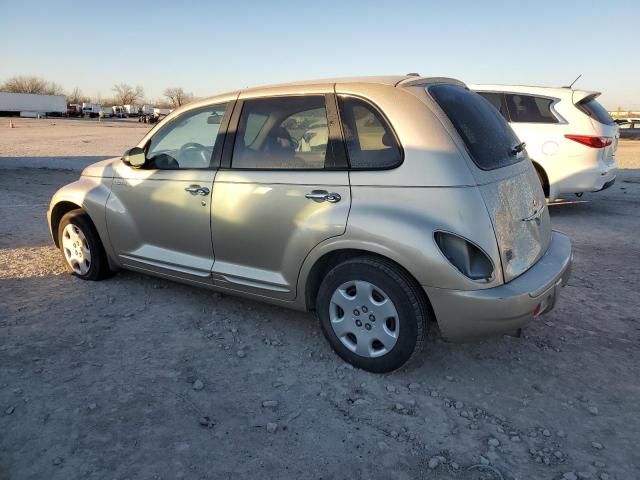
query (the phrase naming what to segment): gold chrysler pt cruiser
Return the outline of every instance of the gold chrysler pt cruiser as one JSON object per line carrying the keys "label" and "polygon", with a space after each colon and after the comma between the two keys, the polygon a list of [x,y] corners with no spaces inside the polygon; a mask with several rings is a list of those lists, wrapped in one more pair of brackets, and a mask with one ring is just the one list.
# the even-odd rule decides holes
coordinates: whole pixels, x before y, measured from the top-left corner
{"label": "gold chrysler pt cruiser", "polygon": [[123,268],[303,310],[315,310],[325,336],[339,356],[358,367],[375,372],[388,372],[405,364],[424,344],[430,322],[437,322],[445,339],[462,340],[512,331],[553,308],[560,289],[568,280],[573,255],[569,238],[552,230],[542,188],[524,147],[496,109],[456,79],[407,76],[325,80],[243,90],[191,103],[170,114],[122,157],[95,163],[84,170],[79,180],[58,190],[47,213],[52,236],[73,275],[95,281]]}

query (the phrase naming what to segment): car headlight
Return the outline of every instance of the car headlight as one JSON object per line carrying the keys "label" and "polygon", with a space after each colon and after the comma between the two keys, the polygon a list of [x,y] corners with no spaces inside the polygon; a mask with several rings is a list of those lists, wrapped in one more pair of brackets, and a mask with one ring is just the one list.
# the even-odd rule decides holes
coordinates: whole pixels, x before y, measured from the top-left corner
{"label": "car headlight", "polygon": [[494,268],[490,259],[479,247],[462,237],[448,232],[436,231],[434,234],[435,241],[439,248],[452,265],[467,277],[475,281],[479,281],[490,282],[494,277]]}

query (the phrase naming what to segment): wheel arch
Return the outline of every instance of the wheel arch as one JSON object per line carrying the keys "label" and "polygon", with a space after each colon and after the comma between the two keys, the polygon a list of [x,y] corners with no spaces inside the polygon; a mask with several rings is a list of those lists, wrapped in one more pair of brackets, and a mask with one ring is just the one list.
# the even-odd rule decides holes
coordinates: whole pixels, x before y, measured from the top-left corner
{"label": "wheel arch", "polygon": [[542,181],[542,186],[545,197],[549,198],[550,194],[550,185],[548,176],[545,170],[539,163],[534,160],[531,160],[533,165],[535,169]]}
{"label": "wheel arch", "polygon": [[381,252],[360,248],[354,248],[347,247],[343,248],[335,248],[322,254],[314,260],[311,266],[307,268],[307,271],[302,280],[302,286],[306,310],[314,310],[318,291],[324,277],[333,267],[346,260],[359,257],[365,256],[377,258],[389,263],[402,272],[415,283],[416,287],[429,311],[431,318],[436,319],[431,303],[426,293],[411,271],[396,260]]}
{"label": "wheel arch", "polygon": [[56,247],[60,248],[58,236],[58,231],[60,223],[65,214],[71,211],[79,209],[87,213],[82,207],[82,206],[70,201],[64,200],[56,203],[51,212],[51,219],[50,223],[51,235],[56,246]]}

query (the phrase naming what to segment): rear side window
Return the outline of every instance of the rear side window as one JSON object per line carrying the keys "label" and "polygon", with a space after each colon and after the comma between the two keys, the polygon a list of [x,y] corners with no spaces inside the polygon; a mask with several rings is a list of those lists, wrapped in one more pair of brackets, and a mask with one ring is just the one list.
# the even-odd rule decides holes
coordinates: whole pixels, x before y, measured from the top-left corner
{"label": "rear side window", "polygon": [[600,123],[607,125],[615,125],[615,123],[606,110],[602,105],[593,98],[588,98],[581,101],[576,104],[577,108],[587,115]]}
{"label": "rear side window", "polygon": [[505,100],[503,93],[493,92],[477,92],[479,94],[493,105],[508,122],[509,120],[508,113]]}
{"label": "rear side window", "polygon": [[462,86],[447,84],[440,84],[428,87],[428,91],[447,116],[462,139],[472,159],[478,167],[484,170],[490,170],[503,167],[517,163],[525,157],[514,152],[514,147],[521,143],[506,121],[496,109],[482,97]]}
{"label": "rear side window", "polygon": [[393,168],[402,163],[402,151],[391,128],[384,117],[374,106],[359,98],[346,96],[340,96],[338,100],[344,135],[347,147],[351,168],[356,169],[384,169]]}
{"label": "rear side window", "polygon": [[551,106],[554,100],[549,98],[530,95],[516,94],[505,94],[506,100],[511,122],[520,123],[558,123],[558,120],[551,111]]}
{"label": "rear side window", "polygon": [[332,151],[329,147],[329,137],[325,96],[292,96],[245,100],[236,135],[232,159],[232,167],[243,169],[324,169],[327,157],[332,155]]}

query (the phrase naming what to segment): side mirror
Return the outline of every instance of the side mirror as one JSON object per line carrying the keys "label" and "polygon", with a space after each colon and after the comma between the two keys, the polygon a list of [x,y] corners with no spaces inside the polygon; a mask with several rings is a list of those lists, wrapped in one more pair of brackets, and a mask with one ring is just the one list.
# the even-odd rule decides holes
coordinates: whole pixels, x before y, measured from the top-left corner
{"label": "side mirror", "polygon": [[122,161],[133,168],[139,168],[143,166],[146,161],[146,157],[143,149],[139,147],[133,147],[125,152],[122,157]]}

